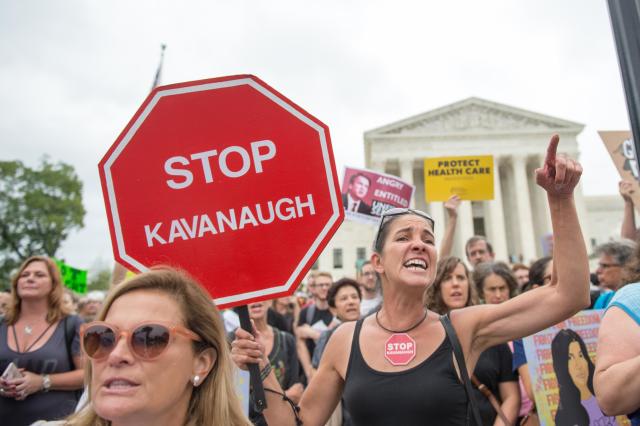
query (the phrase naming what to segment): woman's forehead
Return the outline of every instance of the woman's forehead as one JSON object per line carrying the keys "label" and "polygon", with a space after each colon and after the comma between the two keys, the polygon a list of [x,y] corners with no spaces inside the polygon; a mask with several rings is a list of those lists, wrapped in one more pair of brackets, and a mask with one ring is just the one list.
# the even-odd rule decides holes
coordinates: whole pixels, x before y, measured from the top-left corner
{"label": "woman's forehead", "polygon": [[390,225],[390,232],[396,232],[401,229],[410,228],[408,229],[426,230],[433,235],[433,230],[431,226],[431,222],[420,216],[412,214],[405,214],[407,215],[398,216]]}

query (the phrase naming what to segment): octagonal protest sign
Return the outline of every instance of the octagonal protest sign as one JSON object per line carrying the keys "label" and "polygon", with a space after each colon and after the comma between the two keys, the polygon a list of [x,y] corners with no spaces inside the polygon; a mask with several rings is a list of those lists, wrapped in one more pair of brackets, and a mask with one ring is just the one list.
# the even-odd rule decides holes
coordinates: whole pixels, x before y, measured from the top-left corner
{"label": "octagonal protest sign", "polygon": [[133,270],[144,271],[154,265],[165,264],[185,269],[205,286],[220,308],[292,294],[344,218],[328,127],[255,76],[239,75],[158,87],[152,91],[100,162],[99,169],[115,259]]}

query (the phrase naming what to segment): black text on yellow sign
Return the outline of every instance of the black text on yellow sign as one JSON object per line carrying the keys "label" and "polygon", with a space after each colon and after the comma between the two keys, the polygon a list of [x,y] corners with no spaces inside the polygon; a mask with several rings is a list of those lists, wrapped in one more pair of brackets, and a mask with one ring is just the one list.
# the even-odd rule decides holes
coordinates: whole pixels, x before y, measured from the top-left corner
{"label": "black text on yellow sign", "polygon": [[424,160],[425,194],[426,202],[445,201],[454,193],[464,200],[492,200],[494,196],[494,171],[493,156],[468,156],[448,157],[428,158]]}

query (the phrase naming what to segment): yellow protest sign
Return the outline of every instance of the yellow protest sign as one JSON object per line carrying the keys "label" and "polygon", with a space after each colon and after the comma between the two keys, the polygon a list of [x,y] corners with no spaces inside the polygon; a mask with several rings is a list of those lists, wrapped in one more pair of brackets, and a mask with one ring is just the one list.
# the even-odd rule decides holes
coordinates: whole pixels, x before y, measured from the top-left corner
{"label": "yellow protest sign", "polygon": [[427,202],[446,201],[451,195],[456,194],[463,200],[490,200],[494,199],[493,156],[468,156],[425,158],[424,163],[425,195]]}

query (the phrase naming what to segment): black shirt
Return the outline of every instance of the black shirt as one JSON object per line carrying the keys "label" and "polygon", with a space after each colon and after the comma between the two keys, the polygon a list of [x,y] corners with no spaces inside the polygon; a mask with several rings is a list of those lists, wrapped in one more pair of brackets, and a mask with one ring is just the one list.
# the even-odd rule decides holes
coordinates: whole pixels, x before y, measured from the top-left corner
{"label": "black shirt", "polygon": [[[318,309],[316,305],[311,305],[301,310],[298,322],[298,326],[308,324],[311,326],[319,321],[325,322],[323,323],[328,326],[333,320],[333,316],[329,309],[324,310]],[[315,343],[313,339],[306,339],[305,343],[309,352],[309,356],[312,358],[315,347]],[[307,321],[309,316],[308,311],[309,309],[313,309],[313,314],[310,322]]]}
{"label": "black shirt", "polygon": [[[492,347],[482,352],[475,367],[474,374],[478,380],[488,388],[500,402],[499,383],[518,380],[517,373],[512,370],[512,354],[508,344],[501,344]],[[493,425],[496,417],[497,413],[493,408],[489,400],[474,386],[474,396],[477,403],[483,423],[483,425]]]}

